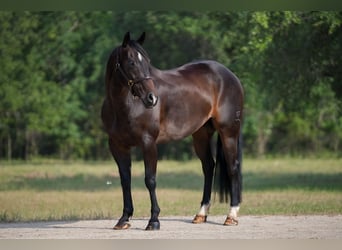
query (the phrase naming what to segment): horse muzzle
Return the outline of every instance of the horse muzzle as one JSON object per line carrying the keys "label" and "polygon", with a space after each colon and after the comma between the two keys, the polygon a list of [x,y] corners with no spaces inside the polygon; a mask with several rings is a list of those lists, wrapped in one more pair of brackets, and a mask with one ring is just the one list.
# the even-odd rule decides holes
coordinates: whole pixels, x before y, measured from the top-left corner
{"label": "horse muzzle", "polygon": [[142,100],[146,108],[153,108],[157,104],[159,99],[158,96],[155,95],[151,92],[149,92],[146,97],[147,98],[143,98]]}

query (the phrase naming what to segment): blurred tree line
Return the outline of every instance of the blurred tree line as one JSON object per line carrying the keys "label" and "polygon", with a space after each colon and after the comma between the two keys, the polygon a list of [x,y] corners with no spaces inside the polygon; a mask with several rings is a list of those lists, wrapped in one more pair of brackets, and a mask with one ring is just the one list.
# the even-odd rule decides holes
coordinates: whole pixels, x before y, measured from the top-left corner
{"label": "blurred tree line", "polygon": [[[39,156],[64,158],[103,159],[109,157],[107,138],[101,127],[100,109],[104,95],[104,76],[106,61],[112,49],[120,44],[126,31],[131,31],[132,37],[138,37],[142,31],[148,32],[144,47],[150,55],[153,65],[161,69],[174,68],[192,60],[203,59],[217,60],[231,69],[241,80],[245,89],[244,150],[246,154],[257,156],[267,154],[293,154],[300,155],[330,153],[339,156],[342,148],[342,12],[181,12],[141,11],[119,12],[65,12],[0,12],[0,158],[5,159],[19,158],[26,159]],[[190,137],[182,141],[159,146],[160,158],[188,159],[194,156]],[[135,157],[140,158],[139,151],[134,151]]]}

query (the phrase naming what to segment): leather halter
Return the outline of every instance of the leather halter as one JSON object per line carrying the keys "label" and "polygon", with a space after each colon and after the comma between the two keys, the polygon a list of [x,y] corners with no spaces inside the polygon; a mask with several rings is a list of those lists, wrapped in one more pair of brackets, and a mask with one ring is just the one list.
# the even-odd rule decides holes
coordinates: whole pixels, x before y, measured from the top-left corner
{"label": "leather halter", "polygon": [[151,77],[149,76],[136,79],[130,79],[122,68],[120,64],[117,59],[117,62],[115,66],[115,71],[119,70],[119,71],[125,79],[127,82],[127,84],[130,89],[135,85],[133,84],[139,83],[145,80],[151,79]]}
{"label": "leather halter", "polygon": [[[124,78],[127,82],[127,84],[131,92],[132,87],[137,83],[143,82],[145,80],[151,79],[151,77],[149,76],[141,78],[135,79],[130,79],[124,70],[121,66],[120,62],[119,61],[119,55],[121,51],[121,47],[118,52],[116,57],[115,72],[119,71]],[[132,94],[135,96],[133,93]]]}

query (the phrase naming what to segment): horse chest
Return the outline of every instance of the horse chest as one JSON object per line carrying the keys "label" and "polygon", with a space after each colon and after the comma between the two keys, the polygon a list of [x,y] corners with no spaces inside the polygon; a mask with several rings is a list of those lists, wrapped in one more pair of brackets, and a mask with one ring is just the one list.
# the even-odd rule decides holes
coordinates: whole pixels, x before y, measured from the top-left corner
{"label": "horse chest", "polygon": [[156,137],[158,133],[158,126],[155,126],[156,122],[153,122],[153,116],[149,116],[145,114],[141,115],[134,114],[129,113],[124,116],[120,115],[121,116],[114,116],[111,128],[109,132],[110,137],[114,139],[118,143],[129,146],[135,146],[140,145],[145,135],[151,135],[152,137]]}
{"label": "horse chest", "polygon": [[138,135],[134,130],[130,130],[120,125],[116,124],[114,126],[114,123],[109,133],[109,136],[116,145],[122,146],[124,145],[128,147],[136,146],[138,141],[140,141],[140,139]]}

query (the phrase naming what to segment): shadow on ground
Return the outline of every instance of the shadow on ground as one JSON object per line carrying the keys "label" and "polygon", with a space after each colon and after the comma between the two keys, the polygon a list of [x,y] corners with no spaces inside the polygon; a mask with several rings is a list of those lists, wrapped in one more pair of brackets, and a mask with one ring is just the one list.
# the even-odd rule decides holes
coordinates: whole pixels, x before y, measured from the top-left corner
{"label": "shadow on ground", "polygon": [[[243,174],[243,185],[245,191],[262,191],[291,188],[294,189],[317,190],[342,191],[342,174],[338,174],[296,173],[280,174],[274,173],[270,174],[265,172],[256,173],[252,172],[247,172]],[[0,187],[0,190],[24,190],[31,189],[39,191],[64,191],[68,190],[77,191],[98,191],[111,189],[120,187],[120,181],[119,177],[114,177],[110,175],[98,176],[86,174],[78,174],[71,176],[59,176],[51,178],[46,176],[28,177],[23,176],[18,178],[7,185],[5,189]],[[203,177],[195,173],[186,171],[181,173],[160,173],[157,178],[158,184],[158,188],[178,189],[189,190],[202,190]],[[132,186],[136,189],[145,189],[144,176],[132,176]]]}

